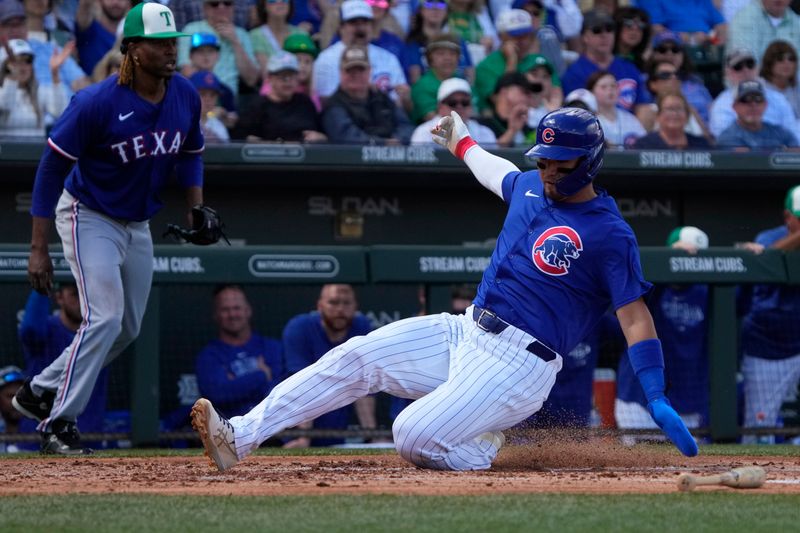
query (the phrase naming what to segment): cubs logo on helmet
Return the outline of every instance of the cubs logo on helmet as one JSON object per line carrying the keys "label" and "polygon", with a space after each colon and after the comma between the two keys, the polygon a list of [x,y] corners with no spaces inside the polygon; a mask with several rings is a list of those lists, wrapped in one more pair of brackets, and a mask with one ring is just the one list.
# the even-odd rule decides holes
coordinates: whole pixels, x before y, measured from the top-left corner
{"label": "cubs logo on helmet", "polygon": [[537,268],[544,273],[553,276],[561,276],[567,274],[571,265],[571,261],[578,258],[583,249],[581,237],[574,229],[568,226],[557,226],[548,229],[541,233],[534,243],[532,250],[532,259]]}
{"label": "cubs logo on helmet", "polygon": [[542,132],[542,141],[546,143],[552,143],[555,139],[555,133],[553,129],[551,128],[545,128]]}

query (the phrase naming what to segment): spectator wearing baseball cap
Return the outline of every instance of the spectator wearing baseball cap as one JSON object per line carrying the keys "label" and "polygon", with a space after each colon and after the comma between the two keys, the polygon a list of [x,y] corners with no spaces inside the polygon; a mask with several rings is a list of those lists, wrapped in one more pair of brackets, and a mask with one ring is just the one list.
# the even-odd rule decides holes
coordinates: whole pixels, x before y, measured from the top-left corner
{"label": "spectator wearing baseball cap", "polygon": [[405,109],[411,109],[410,89],[406,81],[405,75],[398,59],[393,53],[371,43],[374,35],[373,27],[371,23],[374,17],[372,9],[364,0],[345,0],[341,5],[341,25],[339,29],[340,40],[322,51],[314,62],[313,79],[314,88],[323,102],[337,90],[339,85],[340,60],[345,49],[350,46],[367,47],[370,64],[371,81],[379,90],[388,94]]}
{"label": "spectator wearing baseball cap", "polygon": [[[289,36],[284,42],[284,50],[294,54],[298,61],[298,85],[296,91],[310,97],[319,113],[321,110],[321,102],[319,96],[313,88],[313,81],[312,81],[314,61],[319,54],[319,50],[316,45],[307,34],[301,33]],[[264,95],[268,92],[269,80],[265,79],[261,94]]]}
{"label": "spectator wearing baseball cap", "polygon": [[0,135],[11,137],[45,138],[46,117],[57,118],[65,109],[69,98],[66,88],[60,81],[60,68],[74,46],[66,48],[50,58],[52,83],[38,83],[34,71],[35,52],[28,42],[21,39],[10,39],[8,43],[8,50],[12,53],[0,63],[2,86],[0,86]]}
{"label": "spectator wearing baseball cap", "polygon": [[724,18],[715,6],[713,0],[637,0],[637,6],[648,12],[655,32],[670,30],[681,35],[683,42],[693,45],[703,45],[712,41],[717,44],[724,46],[728,28]]}
{"label": "spectator wearing baseball cap", "polygon": [[331,142],[350,144],[407,144],[413,130],[413,126],[405,114],[388,95],[373,87],[370,82],[373,61],[369,54],[369,49],[361,45],[351,45],[343,51],[340,62],[339,89],[325,102],[322,119],[324,131]]}
{"label": "spectator wearing baseball cap", "polygon": [[[215,34],[198,32],[191,35],[189,56],[190,66],[186,71],[197,72],[213,72],[219,60],[221,43]],[[231,88],[220,82],[219,93],[219,101],[220,107],[216,113],[216,118],[222,122],[226,128],[232,128],[238,120],[238,116],[235,96]]]}
{"label": "spectator wearing baseball cap", "polygon": [[593,113],[597,113],[597,100],[592,92],[585,88],[580,88],[569,93],[564,100],[564,107],[577,107],[589,111]]}
{"label": "spectator wearing baseball cap", "polygon": [[570,92],[578,88],[585,87],[590,75],[598,70],[605,70],[614,75],[620,87],[618,105],[623,109],[635,114],[643,125],[653,124],[654,118],[653,110],[648,104],[652,103],[652,99],[645,86],[642,74],[634,64],[613,54],[615,39],[616,23],[611,15],[603,9],[594,9],[585,13],[581,35],[584,51],[575,62],[570,65],[562,78],[562,87],[565,92]]}
{"label": "spectator wearing baseball cap", "polygon": [[[728,87],[717,96],[713,102],[710,111],[709,130],[718,139],[723,131],[737,121],[737,114],[734,108],[738,85],[745,81],[759,81],[757,59],[749,49],[732,49],[727,52],[725,60],[725,77]],[[791,105],[783,94],[764,86],[763,90],[766,101],[766,109],[763,114],[763,122],[774,125],[778,125],[791,132],[796,131],[796,123]]]}
{"label": "spectator wearing baseball cap", "polygon": [[[583,17],[577,0],[561,0],[557,2],[538,0],[514,0],[511,4],[511,9],[521,9],[527,11],[531,16],[536,30],[549,27],[555,30],[556,39],[568,43],[579,35]],[[491,10],[496,20],[500,13],[507,8],[507,4],[501,7],[500,2],[496,0],[490,0]],[[548,59],[553,60],[548,55]]]}
{"label": "spectator wearing baseball cap", "polygon": [[[797,326],[797,318],[800,314],[800,296],[796,286],[775,284],[771,285],[753,285],[749,309],[742,320],[741,333],[742,372],[744,379],[745,410],[743,426],[748,427],[774,427],[779,425],[780,408],[785,398],[797,388],[800,381],[800,330]],[[796,253],[800,246],[800,186],[796,185],[789,189],[782,204],[783,224],[757,233],[754,242],[742,243],[741,247],[755,253],[761,253],[766,250],[777,250]],[[743,435],[742,443],[775,443],[774,435]]]}
{"label": "spectator wearing baseball cap", "polygon": [[507,147],[533,144],[535,140],[536,130],[528,125],[528,112],[532,95],[531,87],[526,77],[518,72],[510,72],[502,76],[497,82],[494,93],[491,98],[491,116],[483,116],[478,119],[479,123],[490,128],[497,138],[497,145]]}
{"label": "spectator wearing baseball cap", "polygon": [[229,142],[230,136],[227,129],[223,123],[219,120],[218,115],[226,113],[219,103],[222,85],[218,78],[212,72],[204,71],[198,71],[192,75],[189,79],[200,95],[201,105],[201,116],[200,123],[206,143],[212,144],[217,143],[225,143]]}
{"label": "spectator wearing baseball cap", "polygon": [[[428,65],[425,58],[426,48],[430,40],[446,32],[448,4],[444,0],[418,1],[412,25],[405,44],[402,63],[408,80],[412,85],[427,71]],[[462,38],[458,37],[461,48],[459,59],[458,76],[471,82],[474,78],[474,69],[472,59],[466,41]]]}
{"label": "spectator wearing baseball cap", "polygon": [[[50,58],[54,55],[62,52],[62,48],[52,41],[45,32],[34,32],[29,36],[27,15],[21,1],[17,0],[0,0],[0,35],[8,39],[19,39],[27,41],[33,51],[34,57],[33,69],[35,78],[39,84],[54,84],[52,77],[50,65]],[[71,56],[75,45],[67,43],[69,52],[59,68],[59,80],[71,91],[77,91],[89,85],[91,81],[75,60]],[[0,63],[6,59],[7,53],[5,47],[0,46]]]}
{"label": "spectator wearing baseball cap", "polygon": [[767,150],[794,147],[799,146],[797,139],[792,132],[780,126],[769,124],[763,121],[764,113],[767,105],[765,89],[759,81],[749,80],[740,83],[737,88],[735,100],[733,106],[737,116],[736,121],[722,132],[718,139],[718,144],[722,147],[729,147],[738,149]]}
{"label": "spectator wearing baseball cap", "polygon": [[410,119],[416,123],[428,120],[436,115],[438,102],[437,97],[437,92],[442,81],[454,77],[457,72],[461,50],[460,40],[452,34],[441,34],[430,38],[425,54],[429,68],[412,87],[411,96],[413,107]]}
{"label": "spectator wearing baseball cap", "polygon": [[[710,120],[710,109],[713,99],[705,80],[694,73],[694,67],[678,34],[670,31],[664,31],[655,35],[652,42],[652,51],[650,62],[658,62],[665,61],[671,63],[677,70],[682,92],[691,105],[697,112],[704,124],[708,124]],[[719,87],[714,93],[719,93],[723,89]]]}
{"label": "spectator wearing baseball cap", "polygon": [[259,24],[249,32],[254,54],[263,77],[267,71],[267,62],[273,54],[283,49],[286,39],[294,35],[308,35],[305,30],[295,25],[289,23],[294,14],[295,0],[257,0],[256,5],[256,11]]}
{"label": "spectator wearing baseball cap", "polygon": [[315,106],[308,95],[297,92],[299,65],[296,55],[285,51],[278,51],[270,57],[267,67],[267,75],[270,86],[269,94],[260,97],[242,118],[239,125],[234,133],[234,137],[252,142],[270,141],[293,142],[319,142],[327,140],[322,131],[320,118]]}
{"label": "spectator wearing baseball cap", "polygon": [[[490,108],[490,98],[500,77],[507,72],[522,72],[521,67],[528,61],[535,61],[536,57],[546,58],[535,53],[536,47],[536,35],[531,16],[527,11],[519,9],[513,9],[502,12],[497,19],[496,26],[501,42],[500,48],[490,54],[476,66],[476,72],[475,91],[477,95],[478,108],[482,113]],[[555,71],[551,74],[552,84],[558,94],[558,100],[564,95],[560,93],[561,82]]]}
{"label": "spectator wearing baseball cap", "polygon": [[458,78],[451,78],[443,81],[439,86],[437,92],[437,115],[419,125],[414,131],[411,137],[410,144],[435,144],[432,139],[431,130],[436,127],[441,117],[449,116],[452,111],[457,112],[466,125],[472,138],[483,146],[496,144],[496,135],[487,127],[482,125],[472,118],[473,105],[471,87],[466,80]]}
{"label": "spectator wearing baseball cap", "polygon": [[[189,22],[182,31],[189,34],[202,33],[213,34],[219,41],[219,59],[214,67],[213,72],[221,82],[229,88],[237,98],[240,92],[256,87],[260,74],[253,50],[250,36],[244,28],[235,24],[234,15],[234,0],[202,0],[203,19]],[[191,36],[178,39],[178,65],[184,75],[188,77],[195,72],[191,66],[189,55],[191,44]]]}
{"label": "spectator wearing baseball cap", "polygon": [[[12,365],[0,368],[0,434],[14,434],[19,433],[23,415],[13,407],[12,400],[16,392],[23,384],[25,380],[25,376],[20,368]],[[0,453],[15,453],[20,451],[18,447],[11,443],[0,443]]]}
{"label": "spectator wearing baseball cap", "polygon": [[554,87],[552,81],[555,70],[554,66],[542,55],[532,54],[523,59],[518,68],[523,73],[530,85],[532,93],[528,121],[528,126],[535,129],[543,117],[550,112],[563,106],[563,96],[560,87]]}

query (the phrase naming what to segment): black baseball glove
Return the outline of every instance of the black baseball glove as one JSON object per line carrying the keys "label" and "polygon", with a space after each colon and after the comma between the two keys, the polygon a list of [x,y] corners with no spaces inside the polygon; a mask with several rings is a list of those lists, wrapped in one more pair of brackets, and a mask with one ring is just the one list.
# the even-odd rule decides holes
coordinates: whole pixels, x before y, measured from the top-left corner
{"label": "black baseball glove", "polygon": [[218,214],[213,208],[199,204],[192,207],[192,214],[193,228],[190,230],[174,224],[168,224],[167,229],[163,235],[164,237],[171,235],[181,240],[197,245],[205,245],[216,244],[222,237],[230,245],[229,241],[223,230],[224,226]]}

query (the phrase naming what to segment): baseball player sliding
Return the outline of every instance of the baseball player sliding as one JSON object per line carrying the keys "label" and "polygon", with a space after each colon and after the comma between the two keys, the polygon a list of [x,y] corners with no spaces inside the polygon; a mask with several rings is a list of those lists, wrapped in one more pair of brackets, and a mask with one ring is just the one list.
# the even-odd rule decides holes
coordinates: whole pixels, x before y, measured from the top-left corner
{"label": "baseball player sliding", "polygon": [[608,307],[613,305],[626,337],[633,367],[647,395],[650,414],[684,455],[697,455],[697,444],[664,396],[663,357],[650,314],[642,298],[652,286],[643,279],[635,236],[618,212],[613,198],[592,183],[602,164],[604,135],[598,121],[590,112],[568,107],[547,114],[538,126],[537,143],[526,155],[536,161],[538,170],[522,172],[509,162],[483,150],[470,137],[466,127],[456,112],[442,119],[433,131],[434,139],[464,161],[481,184],[508,204],[508,213],[475,300],[465,315],[442,314],[409,318],[385,326],[365,336],[356,337],[326,353],[320,360],[275,387],[271,394],[246,415],[225,420],[205,398],[197,400],[191,416],[207,452],[221,471],[233,466],[273,434],[381,390],[400,397],[418,399],[399,414],[392,427],[397,452],[411,463],[426,468],[461,471],[489,468],[504,440],[501,432],[540,410],[562,366],[562,357],[592,330]]}
{"label": "baseball player sliding", "polygon": [[156,2],[136,5],[125,18],[122,44],[123,60],[119,74],[77,93],[52,130],[34,182],[32,240],[28,274],[34,289],[45,294],[51,287],[53,268],[48,250],[48,237],[52,215],[79,292],[82,322],[71,344],[55,361],[23,385],[12,401],[16,409],[39,422],[43,453],[78,455],[92,451],[83,447],[75,421],[87,405],[100,370],[116,357],[138,334],[152,282],[153,249],[148,220],[162,207],[159,195],[174,168],[192,212],[193,224],[202,224],[190,237],[203,244],[215,240],[203,234],[218,222],[213,212],[202,207],[202,153],[205,143],[199,126],[200,102],[198,94],[185,78],[174,76],[177,57],[176,38],[184,35],[176,31],[172,11]]}

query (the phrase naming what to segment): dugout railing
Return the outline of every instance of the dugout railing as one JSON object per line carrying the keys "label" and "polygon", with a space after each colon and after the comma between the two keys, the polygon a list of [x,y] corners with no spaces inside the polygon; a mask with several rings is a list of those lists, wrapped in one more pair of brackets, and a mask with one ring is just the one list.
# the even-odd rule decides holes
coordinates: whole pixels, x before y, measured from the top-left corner
{"label": "dugout railing", "polygon": [[[425,284],[428,313],[449,310],[451,283],[478,282],[487,264],[491,249],[486,247],[378,245],[374,246],[298,247],[281,246],[259,247],[231,247],[155,246],[154,282],[140,335],[132,348],[129,363],[131,422],[130,439],[134,445],[151,445],[171,436],[159,432],[159,361],[161,354],[162,301],[162,288],[170,285],[236,283],[247,285],[321,284],[335,282],[363,285],[404,283]],[[757,283],[800,284],[800,254],[769,251],[759,255],[733,248],[711,248],[692,255],[672,249],[645,247],[640,250],[645,277],[655,283],[706,283],[710,285],[708,354],[709,364],[710,438],[716,442],[734,441],[741,431],[737,423],[737,411],[738,319],[736,313],[736,285]],[[25,283],[28,247],[17,245],[0,245],[0,283]],[[69,268],[57,246],[51,251],[57,280],[71,280]]]}

